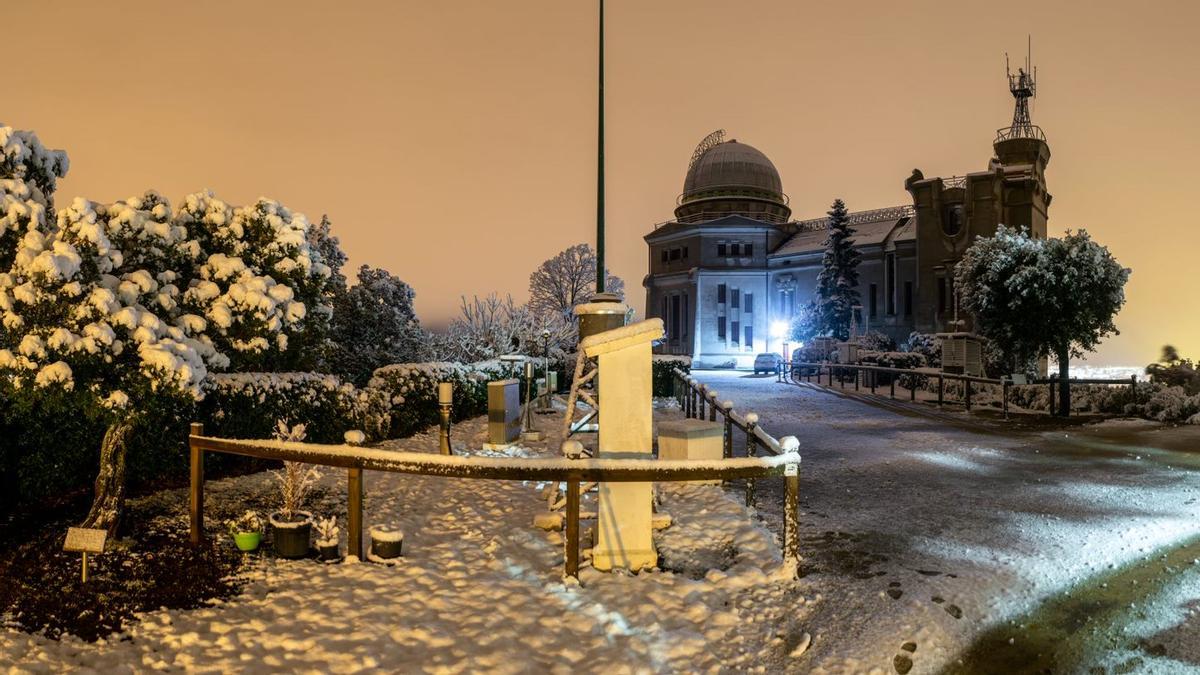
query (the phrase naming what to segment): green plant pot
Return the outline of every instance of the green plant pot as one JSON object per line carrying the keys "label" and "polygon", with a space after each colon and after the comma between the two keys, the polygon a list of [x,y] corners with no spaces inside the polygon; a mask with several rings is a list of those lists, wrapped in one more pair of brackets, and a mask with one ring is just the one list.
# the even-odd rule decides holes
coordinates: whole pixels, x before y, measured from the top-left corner
{"label": "green plant pot", "polygon": [[238,549],[244,552],[251,552],[257,550],[261,543],[262,532],[239,532],[232,535]]}

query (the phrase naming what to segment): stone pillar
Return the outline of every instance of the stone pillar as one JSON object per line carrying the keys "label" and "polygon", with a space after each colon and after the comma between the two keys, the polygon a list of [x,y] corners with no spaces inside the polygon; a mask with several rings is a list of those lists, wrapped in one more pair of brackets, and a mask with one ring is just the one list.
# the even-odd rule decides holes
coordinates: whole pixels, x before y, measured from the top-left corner
{"label": "stone pillar", "polygon": [[[598,457],[611,459],[652,459],[652,399],[651,342],[663,338],[663,325],[661,319],[652,319],[593,335],[581,341],[580,348],[590,358],[599,360],[599,424]],[[604,571],[620,568],[636,571],[653,567],[658,563],[652,537],[652,483],[600,483],[599,490],[597,539],[593,552],[593,568]]]}

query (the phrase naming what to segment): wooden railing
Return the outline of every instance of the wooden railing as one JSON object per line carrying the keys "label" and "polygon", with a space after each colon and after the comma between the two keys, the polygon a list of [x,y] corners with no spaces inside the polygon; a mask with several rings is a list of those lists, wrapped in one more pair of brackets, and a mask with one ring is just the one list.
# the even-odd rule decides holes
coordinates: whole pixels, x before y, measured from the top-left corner
{"label": "wooden railing", "polygon": [[[686,417],[696,419],[706,419],[715,423],[719,413],[723,420],[723,457],[728,460],[733,458],[733,445],[735,430],[744,434],[747,458],[757,457],[759,447],[774,457],[798,451],[799,443],[795,437],[787,436],[777,440],[758,425],[758,415],[752,412],[741,415],[736,412],[731,401],[720,401],[717,391],[698,381],[680,369],[674,368],[676,396]],[[798,516],[799,473],[795,475],[785,475],[785,532],[789,531],[788,519]],[[756,507],[756,484],[753,477],[748,477],[744,484],[746,507]],[[796,531],[799,527],[792,527],[790,531]]]}
{"label": "wooden railing", "polygon": [[[892,374],[887,383],[891,398],[896,399],[896,383],[902,376],[907,377],[908,386],[900,385],[909,390],[909,401],[915,401],[919,381],[923,378],[937,380],[937,403],[940,407],[946,403],[945,381],[959,381],[963,383],[963,402],[967,411],[972,409],[972,384],[1001,386],[1002,411],[1007,419],[1009,411],[1009,392],[1014,383],[1010,378],[987,378],[928,370],[896,368],[861,364],[846,364],[803,362],[783,362],[777,369],[777,381],[801,381],[821,383],[823,372],[828,386],[832,388],[835,374],[839,385],[843,390],[848,387],[846,373],[851,373],[855,392],[867,387],[876,395],[880,373]],[[1132,392],[1136,392],[1137,381],[1134,375],[1129,379],[1070,379],[1070,384],[1087,384],[1129,386]],[[1029,385],[1049,385],[1049,411],[1054,413],[1056,390],[1061,381],[1056,377],[1031,381]]]}
{"label": "wooden railing", "polygon": [[795,447],[769,457],[726,459],[715,462],[701,460],[520,458],[467,456],[398,451],[345,445],[329,445],[263,440],[226,439],[204,436],[202,424],[193,423],[190,432],[190,539],[197,546],[203,538],[204,480],[204,454],[212,451],[274,460],[293,461],[347,469],[348,553],[363,559],[363,495],[366,470],[480,480],[565,481],[567,489],[564,547],[564,574],[577,578],[579,563],[580,484],[587,482],[634,482],[756,479],[786,474],[788,481],[783,539],[785,560],[799,570],[799,533],[798,470],[800,459]]}

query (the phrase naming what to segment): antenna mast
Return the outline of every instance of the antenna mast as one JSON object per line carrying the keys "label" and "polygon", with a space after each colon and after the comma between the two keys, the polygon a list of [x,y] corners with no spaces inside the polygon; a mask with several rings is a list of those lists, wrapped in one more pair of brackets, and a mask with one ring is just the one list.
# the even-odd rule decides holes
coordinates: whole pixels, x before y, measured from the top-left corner
{"label": "antenna mast", "polygon": [[1016,74],[1011,72],[1008,55],[1006,52],[1006,72],[1009,83],[1010,92],[1016,101],[1011,127],[1000,131],[1001,140],[1009,138],[1036,138],[1044,140],[1044,135],[1039,128],[1031,123],[1029,100],[1036,98],[1036,67],[1032,67],[1031,54],[1031,35],[1027,44],[1027,54],[1023,68],[1019,67]]}
{"label": "antenna mast", "polygon": [[605,170],[604,151],[604,0],[599,0],[599,30],[598,131],[597,216],[596,232],[597,248],[596,292],[601,293],[605,291],[605,250],[604,241],[605,211],[605,195],[604,174]]}

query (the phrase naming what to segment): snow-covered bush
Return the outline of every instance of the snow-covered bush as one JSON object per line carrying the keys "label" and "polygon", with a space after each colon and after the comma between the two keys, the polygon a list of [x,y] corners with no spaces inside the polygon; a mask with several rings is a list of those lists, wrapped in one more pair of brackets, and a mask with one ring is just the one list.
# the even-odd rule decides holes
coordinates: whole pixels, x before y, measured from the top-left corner
{"label": "snow-covered bush", "polygon": [[334,312],[329,334],[328,364],[331,371],[360,386],[365,385],[375,369],[389,364],[418,361],[428,351],[427,336],[420,326],[413,307],[415,294],[409,285],[386,271],[364,265],[357,271],[358,284],[334,293]]}
{"label": "snow-covered bush", "polygon": [[232,373],[211,375],[204,400],[200,404],[201,415],[208,426],[205,431],[216,436],[236,438],[268,438],[274,433],[277,419],[286,419],[293,423],[305,425],[309,440],[318,443],[341,443],[349,430],[362,430],[370,440],[379,440],[385,437],[390,424],[390,406],[388,397],[381,391],[368,388],[356,388],[334,376],[314,373]]}
{"label": "snow-covered bush", "polygon": [[48,218],[55,179],[66,172],[66,157],[43,149],[32,134],[3,128],[0,181],[4,181],[5,232],[0,241],[13,247],[3,255],[11,264],[0,273],[0,380],[11,396],[34,399],[73,391],[83,394],[81,413],[103,419],[106,423],[95,502],[84,524],[114,530],[123,504],[127,450],[136,425],[158,408],[186,407],[200,397],[208,370],[249,363],[264,363],[287,350],[289,338],[305,331],[330,271],[308,247],[306,219],[265,198],[248,207],[232,208],[206,192],[187,196],[176,211],[155,192],[106,205],[78,198]]}
{"label": "snow-covered bush", "polygon": [[941,353],[940,342],[934,334],[926,333],[912,332],[905,343],[901,347],[901,351],[915,353],[923,356],[928,366],[937,368],[941,367]]}
{"label": "snow-covered bush", "polygon": [[921,354],[913,352],[877,351],[860,351],[858,355],[860,364],[871,365],[890,368],[911,369],[926,367],[925,357]]}
{"label": "snow-covered bush", "polygon": [[892,338],[878,331],[870,331],[857,338],[860,348],[872,352],[892,352],[896,351],[896,343]]}
{"label": "snow-covered bush", "polygon": [[653,396],[662,397],[674,396],[674,370],[678,369],[689,374],[691,367],[691,358],[686,356],[666,355],[653,355],[652,360],[652,388]]}
{"label": "snow-covered bush", "polygon": [[389,438],[404,437],[420,431],[438,422],[439,415],[437,384],[448,381],[454,385],[452,419],[456,421],[487,413],[487,382],[519,376],[519,368],[497,360],[491,360],[468,364],[449,362],[402,364],[393,364],[376,370],[368,387],[381,393],[391,403],[391,424]]}

